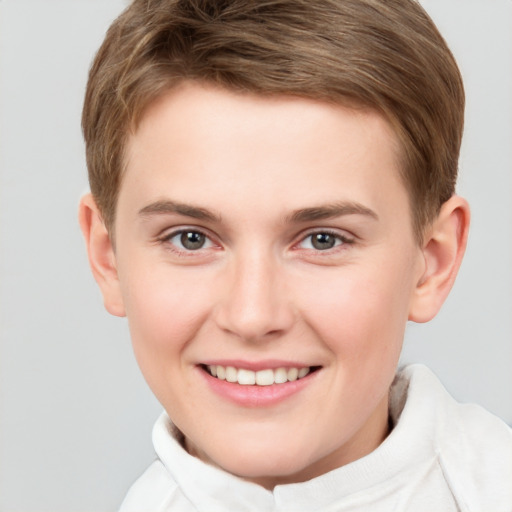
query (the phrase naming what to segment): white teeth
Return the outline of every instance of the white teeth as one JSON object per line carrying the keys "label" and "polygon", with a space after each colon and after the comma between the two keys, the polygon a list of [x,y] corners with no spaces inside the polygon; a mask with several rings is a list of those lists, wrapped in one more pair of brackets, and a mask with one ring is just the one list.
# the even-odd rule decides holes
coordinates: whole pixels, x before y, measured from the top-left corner
{"label": "white teeth", "polygon": [[261,386],[266,386],[274,384],[274,371],[271,369],[266,369],[268,370],[263,370],[256,372],[256,383]]}
{"label": "white teeth", "polygon": [[295,381],[304,377],[310,372],[310,367],[292,368],[286,368],[282,367],[275,369],[266,369],[255,372],[251,370],[244,369],[240,369],[230,366],[225,367],[220,365],[209,365],[207,368],[210,374],[220,380],[225,380],[231,383],[237,383],[241,385],[252,385],[267,386],[275,384],[281,384]]}
{"label": "white teeth", "polygon": [[255,376],[255,372],[248,370],[243,369],[239,369],[238,372],[237,380],[239,384],[244,385],[254,385],[257,381],[257,373]]}
{"label": "white teeth", "polygon": [[309,368],[305,367],[300,369],[299,369],[298,373],[298,377],[299,379],[305,377],[309,372]]}
{"label": "white teeth", "polygon": [[225,380],[226,376],[226,371],[224,367],[220,366],[216,366],[216,373],[217,378],[221,380]]}
{"label": "white teeth", "polygon": [[290,368],[287,373],[287,376],[289,381],[293,381],[297,380],[298,376],[298,369],[296,368]]}
{"label": "white teeth", "polygon": [[274,371],[274,380],[276,384],[279,384],[284,383],[288,381],[287,372],[288,371],[284,368],[279,368]]}
{"label": "white teeth", "polygon": [[237,372],[236,368],[229,366],[227,367],[226,368],[225,374],[226,376],[226,381],[230,382],[232,383],[237,382]]}

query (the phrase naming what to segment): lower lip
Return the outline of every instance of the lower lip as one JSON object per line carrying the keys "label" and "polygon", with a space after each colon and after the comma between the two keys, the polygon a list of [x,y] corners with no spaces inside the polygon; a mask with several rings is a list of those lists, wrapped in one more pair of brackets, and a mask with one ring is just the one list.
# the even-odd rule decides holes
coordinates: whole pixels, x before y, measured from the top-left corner
{"label": "lower lip", "polygon": [[275,384],[267,386],[249,385],[241,385],[237,383],[231,383],[225,380],[221,380],[211,375],[200,367],[197,368],[212,391],[223,398],[243,407],[270,407],[284,401],[294,395],[300,392],[311,383],[316,377],[318,370],[309,374],[302,378],[295,381],[281,384]]}

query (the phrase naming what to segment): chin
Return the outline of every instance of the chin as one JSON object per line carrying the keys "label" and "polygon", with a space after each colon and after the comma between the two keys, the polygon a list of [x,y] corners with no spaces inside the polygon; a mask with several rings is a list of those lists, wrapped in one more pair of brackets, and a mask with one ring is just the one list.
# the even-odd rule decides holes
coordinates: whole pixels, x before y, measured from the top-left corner
{"label": "chin", "polygon": [[266,460],[256,461],[256,463],[250,464],[243,466],[238,462],[234,462],[223,467],[227,471],[245,480],[253,482],[268,489],[272,489],[279,484],[301,482],[310,478],[304,476],[306,473],[306,469],[303,464],[295,462],[290,464],[283,464],[282,461],[267,460],[271,458],[267,456]]}
{"label": "chin", "polygon": [[209,457],[204,454],[193,453],[209,463],[219,467],[228,472],[246,480],[251,481],[270,489],[280,483],[289,483],[302,481],[312,478],[314,474],[315,460],[310,460],[304,452],[304,447],[291,446],[281,443],[273,446],[268,444],[264,447],[260,443],[256,446],[249,446],[238,443],[231,447],[228,454],[223,448],[218,454],[212,452]]}

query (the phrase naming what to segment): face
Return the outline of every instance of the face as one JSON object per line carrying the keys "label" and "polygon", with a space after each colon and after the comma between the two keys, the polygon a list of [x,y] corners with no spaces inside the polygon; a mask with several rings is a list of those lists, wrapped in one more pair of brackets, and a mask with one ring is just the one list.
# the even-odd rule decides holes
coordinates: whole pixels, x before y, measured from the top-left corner
{"label": "face", "polygon": [[117,211],[115,260],[123,311],[128,317],[135,353],[145,378],[177,427],[184,433],[189,451],[208,462],[270,488],[279,483],[303,481],[355,460],[375,449],[387,434],[387,394],[395,372],[414,291],[424,270],[421,248],[414,241],[408,195],[399,177],[396,139],[388,124],[376,113],[290,97],[265,98],[186,83],[153,104],[129,142]]}

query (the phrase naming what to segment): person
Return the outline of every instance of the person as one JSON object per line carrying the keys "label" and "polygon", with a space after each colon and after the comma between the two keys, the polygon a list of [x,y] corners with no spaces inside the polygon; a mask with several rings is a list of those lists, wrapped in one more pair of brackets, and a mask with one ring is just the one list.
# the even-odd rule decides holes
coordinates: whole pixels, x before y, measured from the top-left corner
{"label": "person", "polygon": [[93,273],[110,314],[127,317],[135,355],[145,379],[165,410],[152,431],[157,459],[131,488],[121,507],[121,511],[313,511],[510,511],[512,507],[512,431],[505,423],[477,406],[456,404],[429,369],[418,364],[397,370],[406,322],[427,322],[438,313],[454,282],[466,246],[470,207],[455,191],[464,112],[463,82],[452,54],[430,18],[414,0],[135,0],[112,24],[90,70],[82,119],[91,192],[81,200],[79,216]]}

